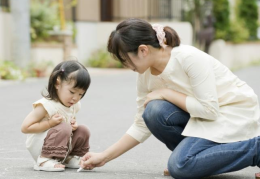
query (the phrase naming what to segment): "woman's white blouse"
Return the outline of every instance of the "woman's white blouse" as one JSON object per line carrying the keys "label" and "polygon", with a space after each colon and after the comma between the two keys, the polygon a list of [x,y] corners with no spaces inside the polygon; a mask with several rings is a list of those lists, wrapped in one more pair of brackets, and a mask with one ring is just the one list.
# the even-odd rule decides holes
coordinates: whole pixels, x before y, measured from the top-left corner
{"label": "woman's white blouse", "polygon": [[174,48],[171,52],[171,56],[169,61],[163,72],[157,76],[152,75],[149,68],[145,73],[138,75],[137,84],[137,112],[134,123],[129,129],[127,133],[140,142],[145,141],[151,134],[144,122],[142,115],[144,111],[144,103],[147,94],[157,89],[166,88],[183,93],[187,95],[186,102],[186,107],[191,116],[188,123],[183,131],[182,135],[187,136],[198,137],[221,143],[227,143],[245,140],[259,136],[260,132],[259,119],[259,109],[258,98],[251,87],[232,73],[228,68],[212,57],[205,53],[191,46],[185,45],[181,45]]}

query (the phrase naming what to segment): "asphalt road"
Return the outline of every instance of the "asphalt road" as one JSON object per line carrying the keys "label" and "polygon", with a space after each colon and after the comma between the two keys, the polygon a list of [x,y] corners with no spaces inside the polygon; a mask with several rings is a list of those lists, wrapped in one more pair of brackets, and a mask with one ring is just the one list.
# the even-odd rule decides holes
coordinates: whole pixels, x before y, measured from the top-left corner
{"label": "asphalt road", "polygon": [[[25,147],[26,135],[20,132],[20,127],[23,120],[32,108],[32,103],[41,97],[40,92],[47,86],[47,78],[41,79],[29,79],[24,82],[0,81],[0,116],[1,120],[0,129],[0,178],[11,179],[33,179],[37,178],[44,179],[48,179],[52,178],[57,179],[73,178],[82,179],[141,179],[166,179],[171,177],[162,176],[163,170],[167,167],[167,162],[170,152],[166,147],[152,136],[144,143],[139,145],[127,153],[108,163],[104,167],[94,169],[93,171],[77,173],[75,169],[68,169],[64,172],[39,172],[33,170],[33,161]],[[136,74],[127,70],[104,70],[90,69],[90,73],[92,77],[92,85],[82,101],[82,108],[77,117],[78,123],[87,125],[91,131],[90,146],[91,144],[91,151],[100,152],[104,150],[120,138],[132,124],[136,110],[135,99],[136,95],[135,86]],[[246,81],[260,97],[260,85],[259,81],[260,75],[260,67],[252,67],[235,72],[241,79]],[[249,167],[240,171],[212,177],[209,179],[254,179],[254,172],[260,172],[259,167]]]}

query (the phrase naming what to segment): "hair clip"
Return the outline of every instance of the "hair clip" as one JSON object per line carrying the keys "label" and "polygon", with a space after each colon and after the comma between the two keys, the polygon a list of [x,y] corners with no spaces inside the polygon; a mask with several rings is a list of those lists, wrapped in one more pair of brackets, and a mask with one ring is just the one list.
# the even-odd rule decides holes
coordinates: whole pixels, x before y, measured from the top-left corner
{"label": "hair clip", "polygon": [[164,31],[164,27],[162,25],[158,24],[153,24],[152,27],[155,31],[156,33],[157,38],[161,47],[166,48],[167,45],[165,43],[166,39],[165,36],[166,35]]}

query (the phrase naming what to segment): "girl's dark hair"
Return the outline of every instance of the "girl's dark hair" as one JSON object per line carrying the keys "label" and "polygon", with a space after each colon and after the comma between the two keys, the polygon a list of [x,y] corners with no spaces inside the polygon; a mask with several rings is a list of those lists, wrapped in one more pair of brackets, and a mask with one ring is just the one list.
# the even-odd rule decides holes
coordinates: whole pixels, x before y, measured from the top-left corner
{"label": "girl's dark hair", "polygon": [[49,81],[47,89],[48,94],[46,95],[42,94],[45,98],[57,101],[60,101],[55,87],[58,77],[61,81],[61,83],[64,81],[70,82],[74,82],[74,88],[79,88],[85,91],[85,93],[81,96],[82,99],[90,85],[91,81],[90,76],[87,69],[80,63],[76,61],[70,60],[69,61],[65,61],[58,64],[53,70],[49,78]]}
{"label": "girl's dark hair", "polygon": [[[161,47],[157,38],[156,33],[152,27],[151,24],[144,20],[133,18],[122,21],[110,35],[107,48],[110,53],[112,54],[114,58],[120,61],[123,65],[127,66],[128,63],[134,66],[127,53],[132,52],[137,55],[138,51],[138,47],[143,44],[144,45],[150,45],[156,48],[161,48]],[[168,46],[175,47],[180,45],[180,39],[178,35],[175,30],[168,26],[165,26],[164,29],[166,39],[166,43]]]}

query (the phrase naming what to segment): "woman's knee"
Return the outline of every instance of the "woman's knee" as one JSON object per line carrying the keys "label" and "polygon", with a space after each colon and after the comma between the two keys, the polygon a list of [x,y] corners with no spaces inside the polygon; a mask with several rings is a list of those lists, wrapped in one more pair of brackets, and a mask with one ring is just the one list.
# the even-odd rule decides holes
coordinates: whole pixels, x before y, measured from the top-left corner
{"label": "woman's knee", "polygon": [[186,165],[179,164],[181,163],[176,159],[171,156],[168,162],[168,169],[171,176],[176,179],[195,179],[196,177],[194,172],[192,171],[196,169],[194,168],[190,168],[190,166]]}
{"label": "woman's knee", "polygon": [[[167,101],[163,100],[151,100],[147,105],[142,116],[148,128],[151,127],[161,125],[169,125],[173,126],[177,125],[178,127],[178,122],[181,118],[181,123],[185,123],[184,125],[187,123],[189,114],[173,104]],[[171,122],[167,121],[170,120]]]}
{"label": "woman's knee", "polygon": [[188,151],[191,147],[190,145],[186,145],[184,144],[189,144],[192,139],[192,138],[187,137],[189,138],[184,139],[175,149],[171,155],[168,161],[168,168],[170,175],[176,179],[195,179],[200,178],[201,174],[200,168],[196,166],[197,163],[195,155],[193,155],[187,151],[188,148]]}
{"label": "woman's knee", "polygon": [[149,125],[157,121],[156,120],[156,119],[163,114],[163,109],[162,111],[163,104],[166,102],[163,100],[153,100],[149,102],[146,107],[142,116],[146,124]]}

